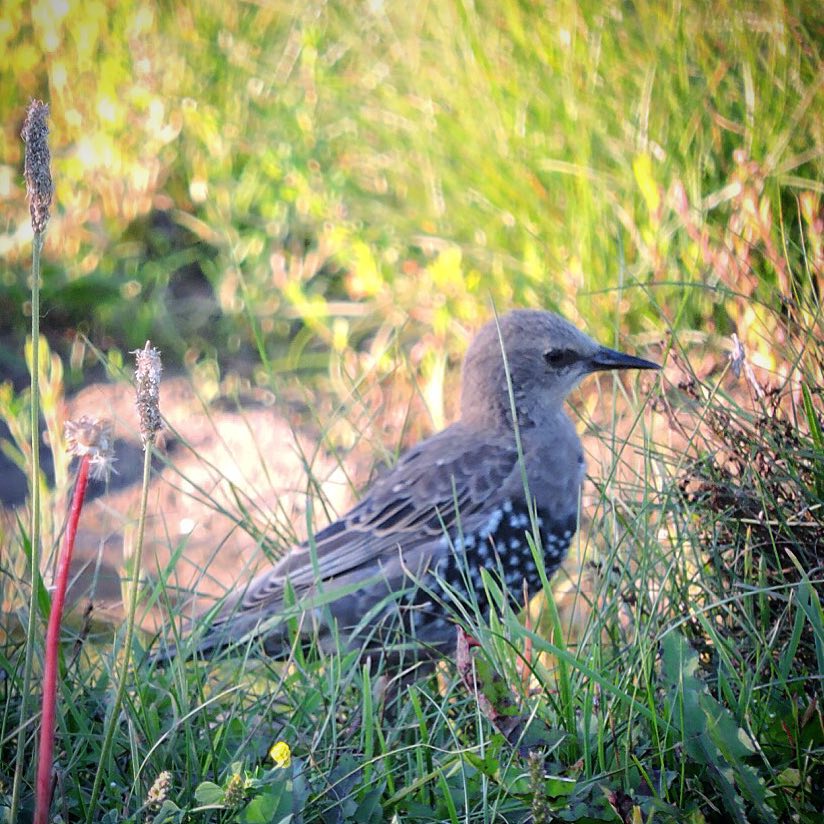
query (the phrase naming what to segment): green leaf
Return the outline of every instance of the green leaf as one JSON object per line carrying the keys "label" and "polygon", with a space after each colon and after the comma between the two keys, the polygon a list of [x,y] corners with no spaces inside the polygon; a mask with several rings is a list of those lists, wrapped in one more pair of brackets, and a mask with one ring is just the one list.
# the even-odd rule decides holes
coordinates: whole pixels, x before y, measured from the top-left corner
{"label": "green leaf", "polygon": [[663,640],[663,677],[669,689],[672,721],[677,727],[680,723],[683,746],[689,758],[706,769],[706,777],[720,792],[726,811],[734,821],[746,824],[748,818],[745,800],[751,804],[763,821],[773,822],[777,819],[766,804],[766,787],[755,769],[741,761],[754,752],[753,747],[731,713],[711,695],[705,683],[697,677],[698,656],[685,639],[676,633],[669,633]]}
{"label": "green leaf", "polygon": [[385,787],[386,786],[382,783],[369,791],[360,802],[352,818],[356,824],[378,824],[385,819],[380,801]]}
{"label": "green leaf", "polygon": [[187,816],[185,811],[180,809],[175,803],[168,799],[164,800],[160,809],[154,816],[152,820],[153,824],[170,824],[173,822],[182,822]]}
{"label": "green leaf", "polygon": [[496,778],[500,768],[500,764],[499,755],[501,751],[502,745],[505,739],[500,733],[495,733],[488,742],[483,756],[475,752],[467,751],[463,754],[465,760],[483,774],[491,778]]}
{"label": "green leaf", "polygon": [[207,781],[202,783],[195,789],[195,798],[198,803],[204,805],[213,805],[222,804],[224,797],[224,791],[222,787],[212,782]]}
{"label": "green leaf", "polygon": [[252,799],[240,813],[237,819],[240,824],[271,824],[291,820],[292,814],[291,794],[285,791],[287,786],[283,785],[270,792],[261,794]]}
{"label": "green leaf", "polygon": [[575,790],[577,786],[577,779],[557,776],[551,776],[544,781],[545,792],[548,797],[554,799],[562,798],[571,795]]}

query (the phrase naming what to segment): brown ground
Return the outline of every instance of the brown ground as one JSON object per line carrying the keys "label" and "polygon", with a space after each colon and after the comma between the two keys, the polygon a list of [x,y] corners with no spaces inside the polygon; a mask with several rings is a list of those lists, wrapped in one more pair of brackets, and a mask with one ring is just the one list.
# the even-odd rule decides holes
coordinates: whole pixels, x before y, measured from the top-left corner
{"label": "brown ground", "polygon": [[[306,535],[306,461],[310,463],[313,476],[322,483],[322,494],[336,512],[346,509],[354,495],[343,471],[332,457],[317,450],[307,437],[295,434],[289,423],[273,409],[257,405],[238,411],[208,409],[199,401],[187,379],[177,378],[162,382],[161,399],[163,414],[174,431],[167,434],[166,465],[156,460],[150,489],[143,566],[145,576],[151,581],[169,562],[171,552],[182,546],[182,552],[168,581],[172,587],[220,596],[240,576],[251,574],[265,559],[255,538],[237,526],[234,517],[243,505],[257,526],[269,534],[289,532]],[[87,414],[107,417],[115,421],[115,474],[107,488],[100,482],[92,482],[80,522],[73,562],[69,604],[85,609],[91,599],[97,619],[118,620],[122,613],[121,578],[124,567],[124,547],[134,547],[143,461],[134,408],[134,390],[126,384],[94,384],[66,402],[68,420]],[[12,511],[6,510],[0,532],[16,530]],[[314,521],[324,523],[324,514],[319,511]],[[145,623],[154,624],[153,615]]]}

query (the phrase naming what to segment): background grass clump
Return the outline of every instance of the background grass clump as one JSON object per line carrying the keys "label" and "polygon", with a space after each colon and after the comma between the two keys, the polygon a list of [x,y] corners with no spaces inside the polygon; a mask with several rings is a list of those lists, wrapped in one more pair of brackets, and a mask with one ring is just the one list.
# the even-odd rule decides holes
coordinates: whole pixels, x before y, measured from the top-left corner
{"label": "background grass clump", "polygon": [[[824,549],[824,325],[820,303],[824,281],[824,78],[821,11],[812,3],[481,3],[188,3],[92,2],[5,3],[0,18],[3,145],[0,158],[0,378],[0,413],[10,432],[4,448],[44,494],[44,555],[58,543],[71,474],[60,432],[62,394],[95,376],[120,374],[124,353],[153,340],[170,372],[187,372],[208,402],[273,391],[278,401],[303,400],[292,418],[353,460],[374,442],[369,466],[448,420],[455,410],[455,367],[472,332],[492,311],[522,305],[555,308],[602,340],[634,350],[655,345],[666,363],[662,379],[632,395],[619,384],[588,386],[574,399],[594,481],[585,494],[577,557],[525,625],[512,603],[488,624],[465,617],[483,646],[456,667],[405,685],[380,661],[295,647],[288,665],[252,657],[148,671],[139,640],[121,714],[110,716],[123,662],[109,627],[92,643],[79,621],[61,669],[54,813],[64,820],[377,821],[751,821],[818,820],[824,783],[822,560]],[[55,203],[43,253],[42,310],[42,406],[55,468],[53,481],[32,477],[24,351],[31,313],[29,228],[19,134],[26,105],[33,95],[49,102]],[[37,679],[29,686],[28,717],[20,717],[24,648],[14,628],[25,622],[30,544],[26,517],[1,518],[0,805],[13,781],[19,735],[29,764],[37,748]],[[238,495],[235,519],[251,536],[262,534],[258,516]],[[30,808],[34,770],[21,767],[23,816]],[[172,598],[161,581],[142,605]],[[99,809],[88,807],[96,777],[102,776]],[[114,730],[111,758],[103,758],[103,730]]]}
{"label": "background grass clump", "polygon": [[237,368],[259,358],[268,370],[321,369],[331,353],[355,351],[381,327],[393,328],[411,316],[429,335],[424,373],[439,374],[436,352],[459,352],[458,324],[478,323],[490,303],[556,306],[604,334],[616,305],[631,331],[653,331],[658,311],[682,327],[750,336],[754,292],[769,303],[811,286],[803,240],[820,215],[821,145],[820,22],[804,5],[765,4],[756,11],[731,3],[684,8],[659,4],[563,5],[539,11],[520,4],[441,4],[425,12],[396,2],[356,8],[287,2],[233,7],[207,2],[171,9],[100,3],[7,5],[3,45],[6,233],[3,317],[19,338],[26,295],[26,233],[19,178],[19,117],[29,96],[40,95],[52,103],[59,222],[50,236],[44,292],[57,338],[87,332],[108,346],[136,347],[149,336],[191,362],[208,357]]}

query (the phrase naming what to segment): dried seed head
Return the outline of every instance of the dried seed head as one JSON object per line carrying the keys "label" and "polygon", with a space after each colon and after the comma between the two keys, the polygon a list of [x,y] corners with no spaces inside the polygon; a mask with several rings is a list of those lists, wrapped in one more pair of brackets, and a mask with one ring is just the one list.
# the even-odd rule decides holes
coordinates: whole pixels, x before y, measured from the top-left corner
{"label": "dried seed head", "polygon": [[163,803],[168,798],[172,785],[172,774],[168,771],[162,771],[157,777],[147,793],[146,800],[146,804],[148,808],[154,811],[159,810]]}
{"label": "dried seed head", "polygon": [[758,398],[763,398],[765,395],[764,390],[759,383],[746,355],[746,351],[737,334],[733,333],[732,337],[732,350],[729,356],[731,371],[738,380],[742,372]]}
{"label": "dried seed head", "polygon": [[160,350],[154,349],[148,340],[143,350],[134,350],[136,358],[136,379],[137,405],[141,436],[145,449],[147,445],[154,442],[156,435],[162,424],[159,408],[159,388],[162,369]]}
{"label": "dried seed head", "polygon": [[43,233],[49,220],[53,191],[53,186],[50,168],[50,155],[48,143],[48,135],[49,131],[47,123],[49,112],[49,106],[38,100],[32,100],[29,106],[21,135],[25,143],[25,156],[24,175],[30,207],[32,227],[35,234]]}
{"label": "dried seed head", "polygon": [[743,346],[738,337],[734,332],[731,337],[732,341],[732,349],[729,356],[731,370],[737,380],[740,377],[743,365],[746,359],[746,354]]}
{"label": "dried seed head", "polygon": [[69,453],[75,457],[90,456],[90,468],[92,477],[96,479],[108,479],[114,461],[113,446],[113,427],[111,421],[83,415],[76,421],[67,421],[65,427],[65,436]]}
{"label": "dried seed head", "polygon": [[246,800],[246,795],[247,785],[244,777],[237,773],[234,773],[227,783],[224,792],[223,804],[229,809],[238,808],[244,804]]}
{"label": "dried seed head", "polygon": [[551,812],[546,797],[544,756],[536,750],[530,750],[527,757],[529,774],[529,780],[532,797],[531,808],[533,824],[544,824],[552,820]]}

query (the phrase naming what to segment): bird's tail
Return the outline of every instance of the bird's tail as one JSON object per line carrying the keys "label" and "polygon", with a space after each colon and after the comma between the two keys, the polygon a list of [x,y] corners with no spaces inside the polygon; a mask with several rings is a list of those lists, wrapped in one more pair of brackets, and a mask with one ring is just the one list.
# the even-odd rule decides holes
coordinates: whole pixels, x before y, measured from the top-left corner
{"label": "bird's tail", "polygon": [[231,647],[237,647],[240,654],[259,650],[258,640],[265,635],[265,648],[268,655],[278,658],[289,653],[289,633],[287,621],[275,611],[251,611],[239,609],[235,603],[236,608],[227,610],[226,605],[202,616],[175,638],[160,637],[158,648],[150,658],[150,663],[156,666],[165,666],[176,657],[193,658],[211,658]]}

